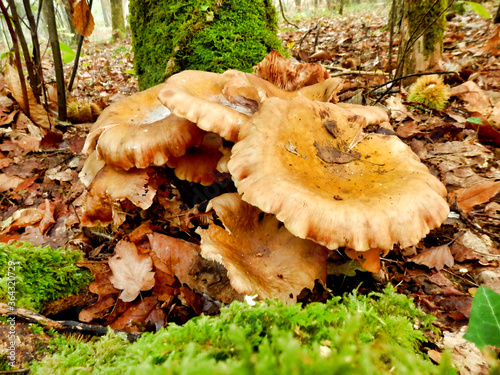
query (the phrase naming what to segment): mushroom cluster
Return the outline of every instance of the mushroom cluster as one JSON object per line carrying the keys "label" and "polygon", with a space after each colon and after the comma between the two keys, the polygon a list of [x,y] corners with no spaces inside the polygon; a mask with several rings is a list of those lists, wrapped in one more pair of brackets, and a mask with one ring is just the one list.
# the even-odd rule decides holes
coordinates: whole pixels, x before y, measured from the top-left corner
{"label": "mushroom cluster", "polygon": [[[238,192],[223,194],[211,200],[206,209],[215,211],[219,220],[195,231],[201,238],[201,255],[224,264],[234,289],[239,293],[294,302],[302,289],[313,287],[316,280],[325,284],[328,251],[344,248],[347,255],[360,261],[365,268],[376,273],[380,268],[380,257],[398,245],[404,247],[415,245],[433,229],[441,225],[449,214],[445,187],[389,128],[387,113],[376,107],[334,104],[342,80],[329,78],[325,69],[316,64],[293,64],[274,51],[256,68],[253,74],[230,70],[222,74],[186,70],[171,77],[163,84],[134,95],[107,108],[92,127],[83,150],[89,155],[80,177],[88,188],[84,206],[83,225],[110,224],[121,225],[126,218],[118,204],[125,199],[144,210],[153,204],[158,183],[152,170],[157,167],[173,168],[177,179],[208,185],[230,176]],[[379,132],[367,132],[367,126],[378,124]]]}

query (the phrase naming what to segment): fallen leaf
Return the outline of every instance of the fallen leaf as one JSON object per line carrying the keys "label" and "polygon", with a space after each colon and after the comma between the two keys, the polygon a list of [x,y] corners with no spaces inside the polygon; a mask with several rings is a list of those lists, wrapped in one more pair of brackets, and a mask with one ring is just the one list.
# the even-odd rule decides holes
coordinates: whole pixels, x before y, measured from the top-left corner
{"label": "fallen leaf", "polygon": [[360,252],[362,251],[356,251],[352,249],[345,249],[345,253],[349,258],[358,260],[361,266],[366,270],[370,272],[375,273],[379,272],[381,268],[380,259],[380,255],[382,250],[376,248],[371,250]]}
{"label": "fallen leaf", "polygon": [[453,191],[448,194],[449,200],[451,202],[456,202],[458,206],[462,211],[467,212],[471,211],[474,206],[487,202],[500,192],[500,181],[486,180],[478,183],[466,188]]}
{"label": "fallen leaf", "polygon": [[128,332],[140,332],[144,331],[147,318],[154,308],[158,302],[157,298],[154,296],[150,296],[142,299],[142,300],[135,303],[131,306],[113,322],[109,326],[114,329],[121,330]]}
{"label": "fallen leaf", "polygon": [[154,285],[155,281],[152,269],[153,262],[149,255],[142,255],[138,253],[136,245],[122,239],[115,247],[115,254],[108,262],[113,274],[110,278],[111,283],[118,289],[123,290],[119,298],[125,302],[129,302],[134,300],[139,295],[140,291],[150,290]]}
{"label": "fallen leaf", "polygon": [[437,270],[443,269],[445,265],[451,268],[454,264],[454,259],[451,253],[450,249],[448,245],[443,245],[441,246],[433,247],[408,260],[418,264],[424,265],[430,268],[434,268]]}
{"label": "fallen leaf", "polygon": [[21,178],[16,176],[10,176],[6,174],[2,173],[0,173],[0,193],[6,192],[7,191],[11,189],[14,189],[24,181],[25,180]]}
{"label": "fallen leaf", "polygon": [[474,81],[468,81],[462,84],[451,88],[450,92],[451,96],[455,96],[468,103],[467,108],[470,111],[476,111],[484,115],[488,115],[491,111],[491,105],[490,101],[488,97],[483,91]]}
{"label": "fallen leaf", "polygon": [[88,5],[86,0],[80,0],[75,6],[72,20],[76,30],[84,37],[88,37],[92,34],[94,27],[94,20],[90,9]]}

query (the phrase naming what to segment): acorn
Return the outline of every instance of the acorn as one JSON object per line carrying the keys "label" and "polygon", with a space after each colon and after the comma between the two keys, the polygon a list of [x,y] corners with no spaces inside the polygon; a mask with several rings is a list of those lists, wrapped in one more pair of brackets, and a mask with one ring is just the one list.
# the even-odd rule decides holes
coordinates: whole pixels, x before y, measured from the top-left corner
{"label": "acorn", "polygon": [[408,99],[408,101],[421,103],[432,109],[441,110],[446,106],[450,97],[450,90],[449,86],[445,84],[440,76],[436,75],[426,75],[418,78],[414,84],[410,88]]}
{"label": "acorn", "polygon": [[73,123],[77,123],[94,122],[101,113],[101,109],[98,105],[94,103],[90,103],[82,100],[76,100],[68,103],[67,108],[67,119]]}

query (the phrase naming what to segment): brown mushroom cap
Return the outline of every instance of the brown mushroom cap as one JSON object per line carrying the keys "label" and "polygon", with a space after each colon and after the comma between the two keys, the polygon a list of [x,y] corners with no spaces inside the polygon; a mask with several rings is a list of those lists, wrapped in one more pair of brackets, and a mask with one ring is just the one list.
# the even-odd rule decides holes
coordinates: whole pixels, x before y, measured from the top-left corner
{"label": "brown mushroom cap", "polygon": [[237,193],[228,193],[211,200],[210,204],[215,210],[225,228],[212,224],[206,230],[199,228],[195,231],[201,236],[201,253],[205,258],[218,261],[226,267],[231,284],[236,291],[243,294],[251,295],[257,293],[260,299],[277,298],[286,303],[295,303],[297,296],[304,288],[313,288],[316,278],[325,283],[326,277],[327,249],[311,241],[301,239],[294,236],[272,215],[262,213],[259,209],[243,202]]}
{"label": "brown mushroom cap", "polygon": [[203,133],[194,123],[171,114],[167,108],[161,104],[157,97],[162,85],[158,85],[147,90],[137,93],[114,104],[105,109],[92,127],[83,149],[83,153],[89,153],[96,148],[100,158],[113,167],[127,170],[131,168],[145,168],[151,165],[162,166],[172,156],[178,157],[184,154],[187,148],[201,143]]}
{"label": "brown mushroom cap", "polygon": [[159,93],[158,99],[176,115],[196,123],[200,129],[219,134],[224,138],[231,141],[236,141],[241,127],[248,119],[247,113],[248,109],[243,106],[232,104],[222,94],[224,86],[237,71],[229,71],[223,74],[187,70],[172,76],[168,79]]}
{"label": "brown mushroom cap", "polygon": [[167,163],[169,167],[174,169],[175,174],[177,178],[191,182],[199,183],[203,185],[209,185],[222,180],[228,177],[228,174],[219,172],[217,168],[219,161],[224,155],[222,148],[222,140],[220,136],[214,133],[206,133],[202,143],[199,147],[194,147],[187,150],[186,154],[182,156],[169,159]]}
{"label": "brown mushroom cap", "polygon": [[246,137],[234,145],[228,167],[239,192],[244,200],[268,213],[275,214],[295,236],[310,239],[331,249],[345,246],[358,251],[365,251],[371,248],[390,249],[397,243],[404,247],[414,245],[432,229],[440,225],[447,217],[449,208],[445,200],[446,190],[442,183],[428,171],[411,149],[395,136],[376,134],[363,134],[361,117],[349,116],[335,104],[314,102],[301,97],[289,100],[270,98],[263,103],[258,113],[253,116]]}

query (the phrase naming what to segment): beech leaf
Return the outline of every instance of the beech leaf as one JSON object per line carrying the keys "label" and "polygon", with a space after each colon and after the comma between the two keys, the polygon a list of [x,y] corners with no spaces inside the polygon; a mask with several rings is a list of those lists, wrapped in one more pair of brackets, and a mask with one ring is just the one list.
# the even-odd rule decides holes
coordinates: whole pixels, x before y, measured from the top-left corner
{"label": "beech leaf", "polygon": [[492,345],[500,348],[500,295],[491,289],[486,287],[479,287],[473,299],[470,315],[469,328],[463,337],[468,340],[476,344],[476,345],[480,350],[486,345]]}
{"label": "beech leaf", "polygon": [[90,9],[88,5],[86,0],[80,0],[75,6],[72,20],[74,25],[76,29],[83,37],[87,37],[91,35],[93,31],[94,27],[94,20]]}

